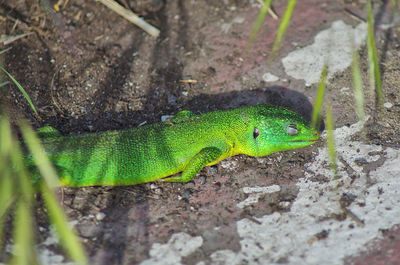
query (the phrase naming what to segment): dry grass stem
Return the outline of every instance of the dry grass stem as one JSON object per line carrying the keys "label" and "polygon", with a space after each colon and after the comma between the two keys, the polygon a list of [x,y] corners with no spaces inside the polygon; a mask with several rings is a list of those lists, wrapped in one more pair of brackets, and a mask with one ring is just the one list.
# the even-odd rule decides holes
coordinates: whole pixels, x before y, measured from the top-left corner
{"label": "dry grass stem", "polygon": [[154,37],[158,37],[160,31],[156,28],[146,22],[137,15],[131,11],[125,8],[114,1],[112,0],[98,0],[96,1],[100,2],[115,12],[129,21],[142,29],[150,35]]}

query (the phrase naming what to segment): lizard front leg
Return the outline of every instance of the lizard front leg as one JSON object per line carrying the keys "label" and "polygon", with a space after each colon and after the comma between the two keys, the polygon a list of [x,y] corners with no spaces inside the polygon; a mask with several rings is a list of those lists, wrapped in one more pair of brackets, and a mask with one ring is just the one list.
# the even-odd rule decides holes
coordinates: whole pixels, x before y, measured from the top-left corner
{"label": "lizard front leg", "polygon": [[169,182],[187,182],[193,179],[196,175],[203,167],[212,162],[217,160],[222,154],[221,150],[215,147],[207,147],[204,148],[192,158],[190,160],[180,176],[169,177],[162,179],[162,181]]}

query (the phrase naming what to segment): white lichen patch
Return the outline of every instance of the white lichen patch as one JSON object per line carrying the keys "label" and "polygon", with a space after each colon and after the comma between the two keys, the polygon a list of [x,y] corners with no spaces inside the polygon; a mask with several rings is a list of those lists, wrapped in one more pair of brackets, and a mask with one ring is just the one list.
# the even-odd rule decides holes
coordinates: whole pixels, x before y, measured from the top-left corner
{"label": "white lichen patch", "polygon": [[193,237],[185,233],[181,232],[182,233],[177,233],[171,236],[170,240],[165,244],[154,243],[151,248],[149,253],[151,258],[140,263],[142,265],[150,264],[155,265],[159,264],[168,265],[175,265],[181,264],[181,258],[189,255],[192,253],[203,244],[203,240],[201,236]]}
{"label": "white lichen patch", "polygon": [[325,65],[328,65],[328,78],[332,77],[334,73],[343,71],[352,64],[352,51],[357,49],[365,42],[367,25],[365,23],[359,24],[356,29],[340,20],[332,23],[331,27],[318,33],[315,37],[314,42],[312,45],[296,50],[290,53],[284,58],[282,60],[283,65],[287,74],[297,79],[304,79],[307,85],[319,82],[320,76]]}
{"label": "white lichen patch", "polygon": [[[325,147],[319,149],[319,153],[313,162],[306,165],[307,173],[297,184],[299,191],[297,198],[293,203],[289,212],[280,213],[276,212],[256,219],[258,223],[248,219],[243,219],[237,222],[238,235],[242,238],[240,242],[241,250],[236,253],[230,250],[222,250],[214,252],[211,256],[213,263],[218,264],[336,264],[343,264],[345,258],[356,255],[367,248],[376,239],[380,237],[382,229],[389,229],[400,222],[400,183],[397,178],[400,174],[400,151],[392,148],[385,148],[375,145],[370,145],[351,140],[351,136],[359,131],[362,126],[361,122],[348,127],[336,128],[335,135],[337,150],[337,155],[341,158],[338,162],[338,171],[340,179],[334,180],[329,165],[328,153]],[[343,215],[339,200],[345,194],[349,194],[354,200],[347,208],[365,224],[360,226],[357,221],[348,216],[344,221],[333,217]],[[369,163],[376,163],[377,168],[368,172],[365,167]],[[317,181],[318,177],[323,177],[330,181]],[[326,233],[324,237],[317,239],[321,232]]]}

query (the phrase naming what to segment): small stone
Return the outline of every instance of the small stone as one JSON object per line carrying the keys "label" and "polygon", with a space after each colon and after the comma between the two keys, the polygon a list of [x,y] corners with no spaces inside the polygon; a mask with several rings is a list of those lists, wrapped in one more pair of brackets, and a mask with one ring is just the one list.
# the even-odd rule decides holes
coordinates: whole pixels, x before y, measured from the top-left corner
{"label": "small stone", "polygon": [[159,195],[161,195],[163,191],[163,189],[158,187],[158,188],[153,189],[154,194]]}
{"label": "small stone", "polygon": [[291,203],[288,201],[283,201],[279,202],[279,207],[282,209],[288,209],[290,207]]}
{"label": "small stone", "polygon": [[218,173],[218,169],[217,166],[209,166],[211,167],[207,167],[207,174],[210,175],[216,175]]}
{"label": "small stone", "polygon": [[275,82],[279,80],[279,77],[276,76],[270,73],[265,73],[262,77],[265,82]]}
{"label": "small stone", "polygon": [[164,122],[167,120],[169,120],[174,116],[172,115],[162,115],[161,117],[161,121]]}
{"label": "small stone", "polygon": [[201,185],[204,185],[206,182],[206,176],[202,175],[198,176],[200,177],[195,178],[195,182]]}
{"label": "small stone", "polygon": [[215,191],[217,191],[221,189],[221,185],[222,186],[220,182],[215,182],[214,184],[213,182],[213,187]]}
{"label": "small stone", "polygon": [[192,194],[192,193],[191,189],[185,189],[185,191],[183,193],[182,198],[187,199],[189,199],[191,194]]}
{"label": "small stone", "polygon": [[98,212],[96,215],[96,219],[99,221],[103,220],[106,216],[106,214],[102,212]]}
{"label": "small stone", "polygon": [[245,20],[245,18],[241,16],[237,16],[239,17],[235,17],[232,22],[235,23],[242,24]]}
{"label": "small stone", "polygon": [[386,109],[391,109],[393,106],[393,104],[389,102],[386,102],[383,104]]}
{"label": "small stone", "polygon": [[346,87],[344,87],[339,91],[342,93],[346,95],[349,95],[350,93],[349,94],[350,88]]}
{"label": "small stone", "polygon": [[224,160],[220,162],[220,165],[222,168],[232,170],[238,167],[239,165],[239,163],[235,160],[232,159],[228,160]]}
{"label": "small stone", "polygon": [[97,226],[93,224],[89,223],[83,223],[78,226],[77,229],[78,230],[80,235],[87,238],[97,236],[101,230],[100,226]]}
{"label": "small stone", "polygon": [[175,104],[177,99],[173,94],[168,94],[167,97],[168,104]]}
{"label": "small stone", "polygon": [[358,166],[362,166],[368,164],[368,161],[364,158],[356,158],[354,161]]}

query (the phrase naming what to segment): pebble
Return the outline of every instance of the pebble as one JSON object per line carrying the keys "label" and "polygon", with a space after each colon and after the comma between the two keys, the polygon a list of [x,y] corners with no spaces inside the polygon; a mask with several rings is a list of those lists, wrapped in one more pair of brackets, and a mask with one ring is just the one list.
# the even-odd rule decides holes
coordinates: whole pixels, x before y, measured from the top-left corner
{"label": "pebble", "polygon": [[103,220],[106,216],[106,214],[102,212],[98,212],[96,215],[96,219],[99,221]]}
{"label": "pebble", "polygon": [[206,176],[202,175],[198,176],[200,177],[195,178],[195,182],[201,185],[204,185],[206,182]]}
{"label": "pebble", "polygon": [[393,104],[389,102],[387,102],[383,104],[386,109],[391,109],[393,106]]}
{"label": "pebble", "polygon": [[364,158],[355,158],[354,162],[359,166],[362,166],[368,164],[368,161]]}
{"label": "pebble", "polygon": [[237,16],[239,17],[235,17],[232,22],[235,23],[241,24],[242,23],[245,21],[245,18],[241,16]]}
{"label": "pebble", "polygon": [[279,80],[279,77],[276,76],[270,73],[265,73],[262,77],[265,82],[275,82]]}
{"label": "pebble", "polygon": [[161,117],[161,121],[164,122],[167,120],[171,119],[173,116],[174,115],[162,115]]}
{"label": "pebble", "polygon": [[288,201],[283,201],[279,202],[279,207],[283,209],[288,209],[290,207],[291,203]]}
{"label": "pebble", "polygon": [[211,167],[207,167],[207,174],[210,175],[216,175],[218,173],[218,169],[217,166],[209,166]]}
{"label": "pebble", "polygon": [[154,194],[159,195],[161,195],[163,193],[163,189],[161,188],[157,188],[153,189]]}
{"label": "pebble", "polygon": [[182,198],[185,199],[189,199],[191,194],[192,194],[192,193],[191,189],[185,189],[185,190],[182,195]]}
{"label": "pebble", "polygon": [[213,187],[215,191],[217,191],[221,189],[221,185],[222,186],[220,182],[215,182],[214,184],[213,182]]}

